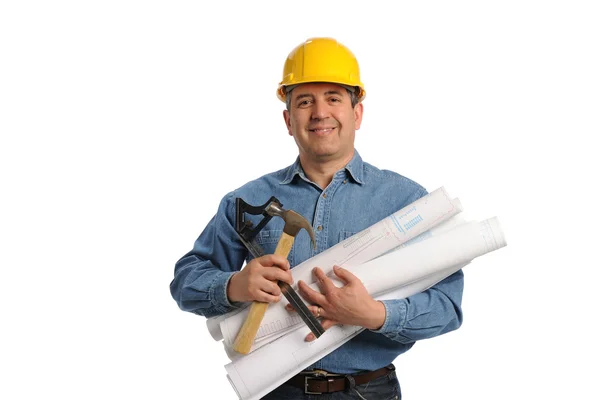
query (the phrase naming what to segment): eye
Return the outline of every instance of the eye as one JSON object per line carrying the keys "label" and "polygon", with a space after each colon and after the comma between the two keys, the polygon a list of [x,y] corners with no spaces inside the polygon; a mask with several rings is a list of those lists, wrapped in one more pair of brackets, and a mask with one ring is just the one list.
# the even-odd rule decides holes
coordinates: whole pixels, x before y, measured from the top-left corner
{"label": "eye", "polygon": [[303,100],[302,100],[297,103],[297,107],[300,108],[305,107],[311,104],[311,101],[307,99]]}

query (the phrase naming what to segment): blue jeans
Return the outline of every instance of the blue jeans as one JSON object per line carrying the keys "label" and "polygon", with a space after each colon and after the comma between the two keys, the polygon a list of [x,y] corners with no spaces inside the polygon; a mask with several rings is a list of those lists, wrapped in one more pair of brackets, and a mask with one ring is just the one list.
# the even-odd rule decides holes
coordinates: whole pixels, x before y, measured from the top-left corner
{"label": "blue jeans", "polygon": [[373,380],[363,385],[358,385],[345,391],[331,393],[312,395],[305,394],[302,389],[292,386],[284,384],[261,399],[264,400],[359,400],[401,400],[401,393],[399,383],[394,370],[387,375]]}

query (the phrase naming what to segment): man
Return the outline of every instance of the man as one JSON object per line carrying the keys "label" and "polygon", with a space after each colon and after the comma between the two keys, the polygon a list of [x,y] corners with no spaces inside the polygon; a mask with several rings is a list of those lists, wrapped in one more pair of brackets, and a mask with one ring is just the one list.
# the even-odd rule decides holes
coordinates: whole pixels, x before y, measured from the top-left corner
{"label": "man", "polygon": [[[364,86],[360,80],[358,62],[350,50],[335,40],[328,38],[312,38],[295,48],[285,61],[283,78],[278,90],[278,97],[287,103],[283,115],[289,135],[293,137],[299,149],[299,156],[293,165],[250,182],[228,194],[222,199],[217,212],[195,243],[194,248],[177,262],[171,292],[181,309],[209,317],[232,311],[248,301],[278,302],[282,294],[275,280],[292,283],[291,268],[390,215],[426,194],[426,190],[415,182],[394,172],[379,169],[363,161],[354,147],[355,132],[360,128],[363,112]],[[264,399],[305,399],[312,392],[322,392],[320,399],[389,399],[401,396],[392,361],[413,346],[415,341],[433,337],[458,328],[462,320],[461,303],[464,273],[459,271],[427,290],[405,299],[376,301],[369,295],[359,279],[343,268],[335,268],[335,273],[346,285],[338,289],[319,267],[314,272],[322,292],[313,291],[304,281],[298,283],[301,294],[312,304],[310,308],[326,329],[336,324],[350,324],[366,328],[363,332],[269,394]],[[299,234],[287,260],[272,254],[284,226],[281,218],[273,218],[261,231],[256,240],[268,255],[253,260],[235,233],[235,198],[240,197],[250,204],[264,204],[271,196],[277,197],[286,209],[293,210],[312,222],[316,238],[316,249],[312,248],[308,235]],[[316,340],[310,333],[305,340]]]}

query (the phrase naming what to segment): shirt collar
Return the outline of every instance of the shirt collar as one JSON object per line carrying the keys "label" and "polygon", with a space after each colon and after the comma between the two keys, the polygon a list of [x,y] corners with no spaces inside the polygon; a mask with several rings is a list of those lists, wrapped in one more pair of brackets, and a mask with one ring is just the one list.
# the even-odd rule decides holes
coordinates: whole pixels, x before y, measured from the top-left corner
{"label": "shirt collar", "polygon": [[[344,168],[352,179],[359,184],[364,184],[363,173],[364,170],[363,165],[363,161],[359,153],[355,149],[353,158],[350,161]],[[305,175],[301,165],[299,155],[295,162],[285,170],[284,177],[279,184],[287,184],[291,183],[294,177],[298,175],[303,179],[309,181]]]}

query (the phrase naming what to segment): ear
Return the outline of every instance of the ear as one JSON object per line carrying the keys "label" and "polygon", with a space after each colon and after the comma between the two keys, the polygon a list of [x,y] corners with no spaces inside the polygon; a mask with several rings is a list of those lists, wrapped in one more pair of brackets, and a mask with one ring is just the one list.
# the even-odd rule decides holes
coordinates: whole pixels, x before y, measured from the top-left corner
{"label": "ear", "polygon": [[293,136],[291,128],[291,124],[290,119],[291,121],[290,113],[287,109],[283,111],[283,115],[286,126],[288,130],[288,134],[291,136]]}
{"label": "ear", "polygon": [[354,110],[355,126],[355,130],[359,130],[362,122],[363,110],[363,105],[364,104],[360,103],[355,106]]}

